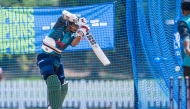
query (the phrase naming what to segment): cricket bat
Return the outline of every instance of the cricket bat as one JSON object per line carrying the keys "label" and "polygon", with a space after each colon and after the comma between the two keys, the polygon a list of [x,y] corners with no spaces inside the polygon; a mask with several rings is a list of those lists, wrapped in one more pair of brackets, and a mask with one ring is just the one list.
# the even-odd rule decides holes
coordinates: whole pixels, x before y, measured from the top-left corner
{"label": "cricket bat", "polygon": [[102,50],[94,38],[91,34],[87,33],[86,37],[94,52],[98,58],[103,64],[105,66],[107,66],[111,64],[111,63]]}

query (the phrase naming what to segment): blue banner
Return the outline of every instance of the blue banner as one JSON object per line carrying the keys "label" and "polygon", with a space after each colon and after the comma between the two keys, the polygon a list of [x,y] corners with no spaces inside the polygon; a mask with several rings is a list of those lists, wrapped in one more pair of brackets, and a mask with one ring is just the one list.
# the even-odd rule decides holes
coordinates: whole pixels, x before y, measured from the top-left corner
{"label": "blue banner", "polygon": [[[95,39],[102,49],[114,49],[114,3],[109,3],[105,4],[91,5],[86,6],[76,7],[65,8],[51,7],[33,7],[4,7],[0,9],[0,53],[3,54],[16,54],[35,53],[39,53],[41,50],[41,44],[44,37],[47,36],[53,26],[57,20],[62,14],[62,10],[66,10],[74,14],[78,14],[86,18],[87,22],[90,27],[90,33],[92,33]],[[69,47],[64,51],[67,51],[92,50],[88,42],[85,38],[82,38],[80,44],[75,47]]]}

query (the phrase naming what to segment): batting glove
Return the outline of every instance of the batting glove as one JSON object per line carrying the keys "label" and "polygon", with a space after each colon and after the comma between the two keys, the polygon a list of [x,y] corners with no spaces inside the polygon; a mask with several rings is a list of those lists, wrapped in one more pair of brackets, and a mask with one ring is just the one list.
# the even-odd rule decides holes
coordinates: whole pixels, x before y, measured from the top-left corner
{"label": "batting glove", "polygon": [[81,26],[80,30],[79,28],[77,32],[76,33],[77,38],[78,37],[82,37],[87,36],[85,35],[89,32],[90,28],[88,25],[84,25],[82,26]]}

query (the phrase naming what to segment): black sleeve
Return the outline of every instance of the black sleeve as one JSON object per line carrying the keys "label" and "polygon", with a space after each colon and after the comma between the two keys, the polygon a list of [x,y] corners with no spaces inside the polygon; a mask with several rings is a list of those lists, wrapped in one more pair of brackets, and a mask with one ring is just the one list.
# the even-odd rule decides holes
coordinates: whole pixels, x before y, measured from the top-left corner
{"label": "black sleeve", "polygon": [[62,16],[58,18],[58,20],[54,26],[53,29],[56,29],[63,26],[66,26],[66,20],[62,18]]}
{"label": "black sleeve", "polygon": [[181,21],[179,22],[178,23],[178,31],[182,40],[189,39],[190,39],[190,33],[188,31],[188,27],[186,23],[182,21]]}

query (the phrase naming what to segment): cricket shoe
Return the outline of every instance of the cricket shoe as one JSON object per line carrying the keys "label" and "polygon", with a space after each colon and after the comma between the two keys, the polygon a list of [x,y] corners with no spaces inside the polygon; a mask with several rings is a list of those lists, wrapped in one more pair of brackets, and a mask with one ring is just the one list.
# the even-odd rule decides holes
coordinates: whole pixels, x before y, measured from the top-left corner
{"label": "cricket shoe", "polygon": [[50,105],[49,104],[47,109],[52,109]]}

